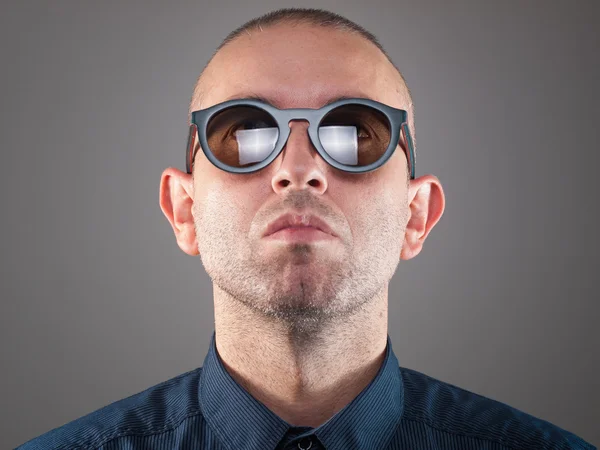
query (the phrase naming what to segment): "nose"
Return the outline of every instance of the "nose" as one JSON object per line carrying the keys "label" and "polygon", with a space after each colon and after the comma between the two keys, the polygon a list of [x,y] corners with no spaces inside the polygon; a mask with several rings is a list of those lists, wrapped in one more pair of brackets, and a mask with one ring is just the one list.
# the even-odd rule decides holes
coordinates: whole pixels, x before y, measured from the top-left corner
{"label": "nose", "polygon": [[307,189],[312,190],[314,194],[323,194],[327,188],[327,180],[325,174],[328,165],[320,156],[314,147],[308,134],[308,120],[293,120],[289,122],[290,134],[286,143],[280,154],[273,163],[276,169],[272,179],[272,186],[275,192],[280,193],[292,189],[300,190]]}

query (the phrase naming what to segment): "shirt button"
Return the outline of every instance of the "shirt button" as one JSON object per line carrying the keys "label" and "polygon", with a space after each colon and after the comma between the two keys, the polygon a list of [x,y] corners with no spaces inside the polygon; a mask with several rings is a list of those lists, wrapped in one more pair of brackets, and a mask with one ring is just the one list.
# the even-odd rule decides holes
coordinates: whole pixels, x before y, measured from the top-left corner
{"label": "shirt button", "polygon": [[298,443],[298,448],[301,450],[307,450],[311,448],[312,446],[312,441],[309,437],[305,437],[299,442]]}

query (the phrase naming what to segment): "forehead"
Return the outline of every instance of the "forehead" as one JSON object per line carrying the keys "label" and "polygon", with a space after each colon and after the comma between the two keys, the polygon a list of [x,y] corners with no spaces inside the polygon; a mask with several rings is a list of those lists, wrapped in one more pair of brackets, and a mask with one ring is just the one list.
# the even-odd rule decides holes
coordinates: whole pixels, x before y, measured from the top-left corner
{"label": "forehead", "polygon": [[223,101],[252,94],[265,97],[278,108],[319,108],[331,99],[342,95],[369,98],[401,108],[405,107],[398,93],[399,77],[387,59],[377,47],[363,37],[346,32],[305,25],[296,26],[278,25],[240,36],[220,50],[208,66],[202,80],[202,103],[193,109],[199,109],[208,107]]}

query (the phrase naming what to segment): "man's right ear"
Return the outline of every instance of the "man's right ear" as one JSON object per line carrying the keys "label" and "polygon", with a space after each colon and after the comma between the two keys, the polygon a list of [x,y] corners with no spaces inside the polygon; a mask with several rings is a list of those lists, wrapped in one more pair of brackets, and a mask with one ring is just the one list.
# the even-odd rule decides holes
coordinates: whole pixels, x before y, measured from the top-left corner
{"label": "man's right ear", "polygon": [[170,167],[163,171],[161,176],[159,201],[161,209],[172,227],[179,247],[186,253],[191,256],[195,256],[199,255],[198,246],[196,238],[194,219],[192,212],[193,200],[194,195],[192,174],[187,174],[176,168]]}

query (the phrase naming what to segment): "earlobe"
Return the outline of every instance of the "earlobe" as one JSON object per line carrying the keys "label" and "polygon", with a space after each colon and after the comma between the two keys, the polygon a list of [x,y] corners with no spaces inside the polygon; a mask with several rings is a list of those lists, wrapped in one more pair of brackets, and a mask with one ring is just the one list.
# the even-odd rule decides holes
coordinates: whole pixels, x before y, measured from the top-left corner
{"label": "earlobe", "polygon": [[199,255],[198,247],[196,237],[194,219],[192,212],[193,202],[193,184],[192,175],[183,172],[175,168],[170,167],[164,170],[161,176],[159,200],[160,206],[165,216],[171,225],[175,235],[179,247],[186,253],[192,256]]}
{"label": "earlobe", "polygon": [[439,180],[434,175],[426,175],[410,181],[409,196],[410,217],[406,227],[403,246],[401,253],[401,259],[408,260],[413,258],[419,254],[423,246],[425,240],[433,228],[441,218],[445,207],[445,198],[442,186]]}

